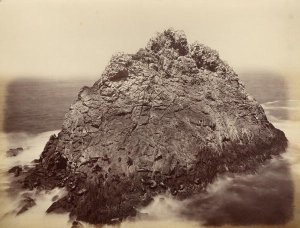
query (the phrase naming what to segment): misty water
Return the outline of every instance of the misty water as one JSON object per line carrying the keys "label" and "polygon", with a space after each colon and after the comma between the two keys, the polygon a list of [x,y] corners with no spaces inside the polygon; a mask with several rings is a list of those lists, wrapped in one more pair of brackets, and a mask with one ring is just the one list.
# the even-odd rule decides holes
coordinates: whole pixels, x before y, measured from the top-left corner
{"label": "misty water", "polygon": [[[273,158],[258,170],[256,174],[248,175],[228,175],[218,177],[213,184],[208,186],[207,193],[194,196],[190,199],[179,201],[168,195],[157,196],[151,204],[144,208],[139,208],[140,214],[147,213],[147,218],[139,216],[134,220],[126,220],[119,227],[200,227],[208,223],[217,225],[222,224],[269,224],[273,222],[284,223],[290,219],[293,213],[295,219],[298,212],[298,200],[300,177],[300,139],[299,135],[300,119],[295,113],[300,113],[300,100],[294,99],[288,96],[288,89],[281,77],[263,75],[258,77],[244,77],[248,90],[263,106],[269,120],[278,128],[284,131],[289,141],[288,151],[280,158]],[[71,227],[72,223],[67,214],[46,214],[45,212],[52,202],[65,194],[65,190],[57,188],[51,191],[45,192],[28,191],[18,192],[10,187],[12,176],[7,174],[7,170],[16,165],[31,165],[31,161],[39,157],[50,135],[58,133],[66,111],[72,102],[76,99],[77,93],[82,85],[91,85],[92,81],[67,81],[59,82],[18,80],[8,85],[7,90],[7,105],[4,110],[6,114],[4,127],[5,131],[0,134],[2,144],[1,148],[0,173],[0,227]],[[20,215],[15,214],[20,208],[20,200],[24,193],[35,199],[36,205]],[[24,151],[15,157],[4,157],[8,148],[24,147]],[[82,223],[84,227],[94,227],[91,225]]]}

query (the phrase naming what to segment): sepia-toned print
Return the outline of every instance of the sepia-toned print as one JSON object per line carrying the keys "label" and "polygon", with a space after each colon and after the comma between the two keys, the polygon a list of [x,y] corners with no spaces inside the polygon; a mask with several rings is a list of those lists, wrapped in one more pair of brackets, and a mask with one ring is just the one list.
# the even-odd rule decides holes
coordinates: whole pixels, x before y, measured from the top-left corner
{"label": "sepia-toned print", "polygon": [[168,227],[279,227],[296,228],[299,224],[299,184],[300,144],[299,137],[300,99],[298,74],[300,70],[297,60],[300,55],[299,45],[300,4],[291,0],[241,2],[237,0],[219,1],[88,1],[26,1],[2,0],[0,4],[0,30],[3,35],[0,42],[1,107],[0,212],[0,227]]}

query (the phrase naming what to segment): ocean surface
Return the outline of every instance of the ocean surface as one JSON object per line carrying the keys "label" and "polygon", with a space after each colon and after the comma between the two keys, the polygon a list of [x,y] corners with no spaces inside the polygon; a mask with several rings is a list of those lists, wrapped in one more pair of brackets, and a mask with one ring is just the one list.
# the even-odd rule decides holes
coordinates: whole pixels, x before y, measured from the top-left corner
{"label": "ocean surface", "polygon": [[[246,224],[256,223],[261,225],[271,223],[274,219],[283,222],[293,213],[294,217],[285,224],[274,226],[296,228],[299,223],[300,187],[300,117],[294,114],[300,112],[300,100],[290,97],[288,85],[283,77],[267,74],[245,74],[240,77],[245,82],[247,90],[262,104],[269,120],[278,128],[284,131],[289,141],[289,147],[282,159],[273,159],[259,170],[256,175],[233,175],[220,177],[208,187],[208,194],[200,195],[188,200],[178,201],[167,195],[159,196],[148,206],[138,210],[149,215],[148,219],[138,218],[134,221],[125,221],[118,227],[201,227],[208,221],[214,220],[232,224],[240,224],[241,220]],[[0,134],[1,145],[0,172],[0,228],[46,227],[71,227],[72,223],[67,214],[45,214],[46,209],[51,205],[54,196],[60,197],[65,194],[64,189],[55,189],[51,191],[37,193],[33,191],[26,191],[27,194],[35,198],[36,205],[21,215],[16,216],[16,211],[19,206],[21,196],[24,192],[15,192],[10,189],[10,180],[11,176],[7,175],[7,170],[16,165],[29,165],[32,160],[39,157],[50,135],[58,133],[65,115],[71,103],[76,100],[79,89],[85,85],[91,86],[95,80],[57,81],[33,80],[16,80],[8,84],[6,92],[6,101],[4,123],[4,130]],[[6,150],[22,146],[25,150],[15,157],[9,158],[5,156]],[[95,227],[88,224],[82,223],[83,227]]]}

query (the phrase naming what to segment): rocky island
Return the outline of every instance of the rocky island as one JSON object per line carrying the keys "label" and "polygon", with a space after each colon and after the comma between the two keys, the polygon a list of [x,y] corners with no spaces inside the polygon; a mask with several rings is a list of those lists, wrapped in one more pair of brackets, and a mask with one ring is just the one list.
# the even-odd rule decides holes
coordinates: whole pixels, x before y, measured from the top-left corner
{"label": "rocky island", "polygon": [[66,211],[79,220],[95,224],[105,224],[119,222],[138,213],[138,209],[149,204],[155,195],[168,193],[179,199],[185,199],[205,190],[207,185],[220,175],[227,173],[254,173],[258,167],[271,158],[285,151],[287,144],[287,140],[283,132],[275,128],[267,119],[263,109],[258,102],[247,93],[243,84],[230,66],[221,60],[217,52],[200,43],[189,44],[183,32],[170,29],[158,34],[148,42],[145,48],[140,49],[136,54],[125,54],[121,53],[114,55],[98,81],[91,87],[86,86],[81,89],[76,100],[71,106],[66,116],[59,134],[51,136],[35,166],[24,173],[23,187],[29,189],[52,189],[56,187],[66,187],[67,195],[56,201],[48,208],[47,212],[55,212]]}

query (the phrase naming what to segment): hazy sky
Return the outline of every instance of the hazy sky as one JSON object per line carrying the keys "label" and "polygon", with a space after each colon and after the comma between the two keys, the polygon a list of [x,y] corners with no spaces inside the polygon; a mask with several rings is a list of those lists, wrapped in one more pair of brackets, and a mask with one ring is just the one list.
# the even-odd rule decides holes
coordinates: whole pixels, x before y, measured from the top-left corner
{"label": "hazy sky", "polygon": [[226,60],[236,71],[255,70],[263,70],[282,73],[287,71],[300,72],[298,62],[300,55],[299,45],[300,41],[300,5],[297,0],[209,0],[205,1],[197,0],[106,0],[99,1],[91,0],[0,0],[0,77],[11,77],[32,76],[57,78],[74,76],[75,77],[87,77],[98,78],[113,53],[120,51],[132,53],[145,46],[149,38],[159,31],[171,27],[185,31],[189,42],[198,41],[218,50],[222,58]]}

